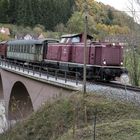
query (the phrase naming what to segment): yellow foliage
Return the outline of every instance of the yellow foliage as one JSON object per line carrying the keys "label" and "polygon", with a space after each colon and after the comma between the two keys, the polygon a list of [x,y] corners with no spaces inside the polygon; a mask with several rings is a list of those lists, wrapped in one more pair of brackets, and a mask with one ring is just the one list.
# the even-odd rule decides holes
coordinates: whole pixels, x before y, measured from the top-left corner
{"label": "yellow foliage", "polygon": [[113,25],[109,26],[111,25],[107,25],[99,23],[96,25],[97,30],[102,31],[106,33],[111,35],[120,34],[128,34],[130,32],[128,27],[127,26],[123,27],[121,27],[117,25]]}
{"label": "yellow foliage", "polygon": [[[94,7],[97,9],[101,9],[100,3],[99,5],[95,0],[86,0],[87,2],[88,7],[88,11],[90,15],[94,15],[93,8]],[[76,0],[76,5],[79,11],[84,11],[84,2],[86,1],[82,0]]]}
{"label": "yellow foliage", "polygon": [[0,32],[0,41],[5,41],[10,39],[11,38],[7,35],[5,34],[1,34]]}

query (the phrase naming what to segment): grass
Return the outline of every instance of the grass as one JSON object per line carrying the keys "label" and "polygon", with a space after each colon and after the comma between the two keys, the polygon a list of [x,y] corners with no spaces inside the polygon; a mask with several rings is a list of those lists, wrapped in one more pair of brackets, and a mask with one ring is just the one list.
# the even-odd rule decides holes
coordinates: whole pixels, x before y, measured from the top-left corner
{"label": "grass", "polygon": [[[108,123],[98,124],[96,130],[96,139],[99,140],[139,140],[140,138],[140,120],[120,120],[116,122]],[[75,134],[75,139],[78,140],[93,140],[93,126],[89,126],[83,129],[78,129]],[[66,133],[62,136],[57,139],[58,140],[72,140],[74,139],[73,134],[71,129],[70,131]]]}
{"label": "grass", "polygon": [[[44,106],[37,112],[33,114],[29,119],[17,124],[14,128],[1,135],[0,136],[0,140],[73,140],[74,138],[77,140],[93,140],[93,127],[94,115],[97,114],[97,119],[96,136],[97,140],[130,140],[128,139],[135,140],[140,139],[140,108],[132,104],[116,101],[108,101],[105,97],[93,94],[88,95],[84,100],[81,94],[71,96],[70,98],[57,99],[54,103],[48,103]],[[87,117],[87,122],[85,126],[85,118]],[[86,117],[85,116],[85,105],[86,107],[86,113],[87,111]]]}

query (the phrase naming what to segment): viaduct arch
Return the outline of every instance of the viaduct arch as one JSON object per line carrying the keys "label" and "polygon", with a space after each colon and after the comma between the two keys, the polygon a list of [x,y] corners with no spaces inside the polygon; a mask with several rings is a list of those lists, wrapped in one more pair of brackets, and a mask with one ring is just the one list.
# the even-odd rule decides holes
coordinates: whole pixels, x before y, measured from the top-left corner
{"label": "viaduct arch", "polygon": [[62,88],[59,86],[53,85],[48,83],[48,84],[22,75],[12,72],[0,68],[0,98],[3,99],[4,99],[5,103],[6,115],[8,120],[17,120],[27,117],[34,111],[38,110],[41,105],[48,101],[56,99],[56,97],[61,96],[68,96],[73,90]]}
{"label": "viaduct arch", "polygon": [[12,89],[9,102],[8,113],[8,120],[19,120],[27,117],[28,115],[29,113],[30,115],[33,111],[33,107],[31,99],[29,94],[24,84],[19,81],[17,81],[14,85]]}

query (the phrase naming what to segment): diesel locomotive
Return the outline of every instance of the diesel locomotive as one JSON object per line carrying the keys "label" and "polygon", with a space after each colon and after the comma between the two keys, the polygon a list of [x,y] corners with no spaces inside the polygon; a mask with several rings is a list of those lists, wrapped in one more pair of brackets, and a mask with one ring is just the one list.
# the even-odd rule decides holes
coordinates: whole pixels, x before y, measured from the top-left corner
{"label": "diesel locomotive", "polygon": [[[80,77],[82,78],[83,74],[84,60],[84,36],[81,32],[81,34],[72,34],[64,35],[62,36],[60,41],[59,41],[55,39],[51,39],[49,38],[41,40],[14,40],[0,43],[0,56],[2,59],[6,59],[10,60],[19,61],[23,63],[32,64],[36,64],[41,65],[44,67],[54,68],[59,69],[70,71],[78,72]],[[123,66],[123,46],[118,44],[115,44],[107,42],[97,42],[93,41],[93,37],[89,35],[87,35],[86,67],[87,69],[87,78],[90,79],[103,80],[108,81],[115,80],[123,75],[128,73],[126,68],[124,67]]]}

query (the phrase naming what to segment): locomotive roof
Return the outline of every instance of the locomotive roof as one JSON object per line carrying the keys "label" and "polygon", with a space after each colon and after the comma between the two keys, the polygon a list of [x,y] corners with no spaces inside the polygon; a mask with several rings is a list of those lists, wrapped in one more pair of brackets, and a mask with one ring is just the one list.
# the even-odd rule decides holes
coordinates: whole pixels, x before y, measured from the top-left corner
{"label": "locomotive roof", "polygon": [[[72,37],[83,36],[85,34],[81,33],[79,34],[70,34],[62,35],[61,38],[67,38],[71,37],[72,39]],[[93,39],[94,38],[90,35],[87,35],[88,40],[89,39]]]}
{"label": "locomotive roof", "polygon": [[45,39],[41,39],[37,40],[33,39],[29,40],[14,40],[8,41],[9,46],[10,45],[19,44],[32,44],[30,45],[35,44],[43,44],[45,42],[59,42],[59,40],[51,38],[47,38]]}

